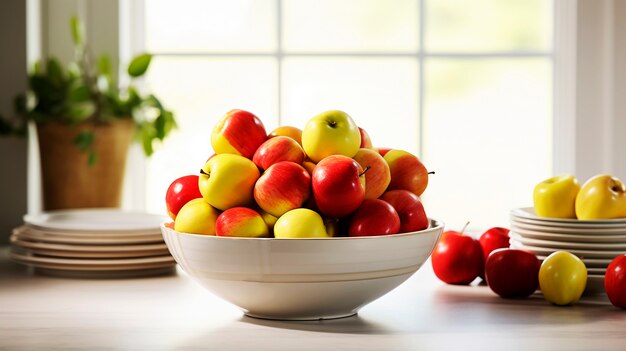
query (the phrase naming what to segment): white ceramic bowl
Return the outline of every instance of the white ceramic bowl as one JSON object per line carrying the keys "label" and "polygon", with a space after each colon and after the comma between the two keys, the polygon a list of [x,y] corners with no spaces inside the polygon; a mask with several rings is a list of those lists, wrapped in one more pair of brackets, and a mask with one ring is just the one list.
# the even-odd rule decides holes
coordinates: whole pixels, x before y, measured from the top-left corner
{"label": "white ceramic bowl", "polygon": [[384,236],[347,238],[307,239],[233,238],[178,233],[165,224],[161,227],[164,239],[171,254],[184,271],[213,293],[239,307],[249,316],[272,319],[304,320],[337,318],[353,315],[362,307],[395,288],[417,271],[430,255],[443,229],[443,223],[432,220],[431,227],[423,231]]}

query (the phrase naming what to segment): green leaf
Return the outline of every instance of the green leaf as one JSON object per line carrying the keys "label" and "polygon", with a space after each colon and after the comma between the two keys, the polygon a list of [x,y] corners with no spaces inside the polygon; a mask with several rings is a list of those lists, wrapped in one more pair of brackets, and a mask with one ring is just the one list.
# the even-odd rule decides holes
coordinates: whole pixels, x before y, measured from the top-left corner
{"label": "green leaf", "polygon": [[154,126],[148,123],[141,124],[141,132],[140,137],[144,152],[147,156],[151,156],[154,152],[152,142],[155,137],[156,132]]}
{"label": "green leaf", "polygon": [[78,81],[70,88],[69,97],[69,102],[72,103],[79,102],[83,102],[87,101],[91,98],[91,94],[88,88],[80,82]]}
{"label": "green leaf", "polygon": [[69,118],[71,122],[76,123],[82,122],[91,116],[95,111],[95,107],[94,103],[90,101],[85,101],[87,102],[75,103],[70,105],[67,112]]}
{"label": "green leaf", "polygon": [[38,60],[33,64],[32,73],[34,75],[39,75],[43,74],[43,70],[42,67],[41,62],[42,61]]}
{"label": "green leaf", "polygon": [[93,143],[94,138],[94,134],[93,131],[82,131],[75,137],[73,141],[75,145],[79,148],[79,150],[84,152],[90,149]]}
{"label": "green leaf", "polygon": [[147,54],[142,54],[135,57],[131,62],[128,67],[128,74],[132,77],[138,77],[143,75],[147,70],[150,64],[153,55]]}
{"label": "green leaf", "polygon": [[73,41],[76,46],[82,46],[84,43],[83,39],[84,37],[84,30],[82,24],[82,23],[78,18],[77,16],[72,16],[70,23],[71,32]]}
{"label": "green leaf", "polygon": [[51,84],[55,87],[59,88],[63,86],[65,79],[62,67],[58,60],[54,58],[50,58],[47,63],[47,76]]}
{"label": "green leaf", "polygon": [[110,76],[112,75],[111,61],[109,56],[105,54],[100,56],[98,62],[98,69],[100,74]]}
{"label": "green leaf", "polygon": [[97,154],[92,150],[91,149],[88,153],[88,159],[87,161],[89,166],[91,167],[95,165],[97,161]]}

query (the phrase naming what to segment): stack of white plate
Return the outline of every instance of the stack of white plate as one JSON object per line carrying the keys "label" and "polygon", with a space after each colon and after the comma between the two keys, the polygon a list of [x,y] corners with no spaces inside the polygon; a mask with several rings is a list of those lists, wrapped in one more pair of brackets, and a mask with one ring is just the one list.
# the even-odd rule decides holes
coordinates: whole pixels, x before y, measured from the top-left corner
{"label": "stack of white plate", "polygon": [[581,258],[587,267],[588,273],[587,292],[604,292],[603,283],[607,265],[616,257],[626,253],[626,219],[596,220],[559,219],[538,217],[535,213],[533,208],[519,208],[511,211],[511,226],[510,239],[511,247],[530,251],[536,254],[541,261],[551,253],[561,250],[567,251]]}
{"label": "stack of white plate", "polygon": [[24,216],[24,225],[14,229],[10,239],[12,245],[10,256],[15,261],[35,268],[39,272],[51,275],[74,277],[133,277],[164,274],[174,272],[175,263],[164,242],[160,230],[160,225],[165,219],[161,216],[143,213],[126,212],[114,209],[89,209],[83,210],[54,211],[33,215]]}

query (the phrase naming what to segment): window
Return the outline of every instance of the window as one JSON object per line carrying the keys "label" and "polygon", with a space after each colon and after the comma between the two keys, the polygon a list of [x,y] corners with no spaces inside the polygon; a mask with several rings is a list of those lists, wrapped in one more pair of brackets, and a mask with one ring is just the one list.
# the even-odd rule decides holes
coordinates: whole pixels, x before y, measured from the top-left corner
{"label": "window", "polygon": [[375,146],[399,148],[418,154],[429,169],[435,172],[423,197],[428,215],[445,221],[449,227],[459,228],[468,219],[475,228],[508,224],[508,213],[511,208],[530,205],[533,185],[539,180],[551,176],[553,167],[553,2],[539,0],[397,0],[392,3],[384,0],[240,0],[182,1],[146,0],[143,13],[145,50],[156,54],[146,82],[176,113],[181,127],[148,162],[146,199],[148,210],[162,212],[164,193],[169,183],[178,176],[196,173],[211,153],[210,134],[215,121],[232,108],[246,109],[261,117],[268,131],[282,123],[302,128],[308,118],[328,109],[344,109],[371,135]]}

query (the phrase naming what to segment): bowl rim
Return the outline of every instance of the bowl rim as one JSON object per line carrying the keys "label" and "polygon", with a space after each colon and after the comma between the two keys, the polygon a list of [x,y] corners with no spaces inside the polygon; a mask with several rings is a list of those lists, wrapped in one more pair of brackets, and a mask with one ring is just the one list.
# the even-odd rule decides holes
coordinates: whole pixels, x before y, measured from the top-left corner
{"label": "bowl rim", "polygon": [[198,234],[179,232],[167,226],[167,224],[174,223],[171,221],[163,222],[160,226],[162,230],[169,231],[179,234],[183,234],[196,237],[207,238],[206,240],[242,240],[265,241],[325,241],[348,240],[382,240],[388,238],[399,238],[424,234],[428,232],[440,230],[443,232],[445,224],[444,222],[429,217],[429,227],[425,229],[418,231],[402,233],[370,236],[346,237],[307,238],[285,238],[263,237],[232,237],[212,235]]}

